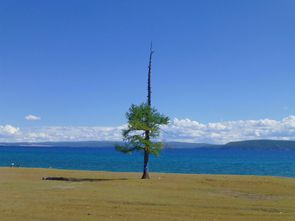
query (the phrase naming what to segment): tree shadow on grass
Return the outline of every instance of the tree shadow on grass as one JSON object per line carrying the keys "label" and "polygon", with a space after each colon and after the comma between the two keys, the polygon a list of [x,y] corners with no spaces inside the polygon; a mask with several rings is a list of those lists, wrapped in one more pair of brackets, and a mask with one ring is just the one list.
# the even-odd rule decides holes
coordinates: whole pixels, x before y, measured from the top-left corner
{"label": "tree shadow on grass", "polygon": [[112,178],[114,179],[110,178],[111,179],[103,178],[99,178],[101,179],[95,178],[79,178],[63,177],[42,177],[42,180],[60,181],[71,182],[97,182],[112,181],[125,180],[129,180],[126,178]]}

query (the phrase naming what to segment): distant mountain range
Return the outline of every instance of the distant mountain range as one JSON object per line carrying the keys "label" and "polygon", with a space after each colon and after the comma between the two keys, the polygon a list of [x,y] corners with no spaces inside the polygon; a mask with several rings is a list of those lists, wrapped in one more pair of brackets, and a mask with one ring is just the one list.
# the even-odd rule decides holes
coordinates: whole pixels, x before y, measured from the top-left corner
{"label": "distant mountain range", "polygon": [[[197,148],[214,148],[235,149],[258,150],[295,150],[295,141],[271,140],[249,140],[245,141],[232,142],[225,144],[221,145],[202,143],[197,143],[175,142],[165,142],[164,148],[171,148],[169,149],[176,148],[190,149]],[[31,143],[27,142],[13,143],[0,143],[0,147],[6,147],[10,146],[19,147],[23,146],[24,147],[66,147],[84,147],[97,148],[108,147],[112,148],[115,144],[119,144],[123,142],[107,141],[78,141],[76,142],[49,142]]]}

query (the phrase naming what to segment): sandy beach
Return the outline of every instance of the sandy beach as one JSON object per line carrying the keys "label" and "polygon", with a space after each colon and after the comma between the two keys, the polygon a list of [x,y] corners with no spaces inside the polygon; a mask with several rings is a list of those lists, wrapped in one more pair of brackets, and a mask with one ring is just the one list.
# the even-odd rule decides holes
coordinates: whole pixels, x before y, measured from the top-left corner
{"label": "sandy beach", "polygon": [[[171,220],[232,221],[246,221],[295,220],[295,179],[287,178],[248,176],[167,174],[152,173],[152,180],[141,180],[139,173],[120,173],[39,169],[17,168],[0,168],[0,215],[2,221],[11,221],[28,220],[32,221],[97,220]],[[63,181],[42,180],[42,177],[48,177],[63,178]]]}

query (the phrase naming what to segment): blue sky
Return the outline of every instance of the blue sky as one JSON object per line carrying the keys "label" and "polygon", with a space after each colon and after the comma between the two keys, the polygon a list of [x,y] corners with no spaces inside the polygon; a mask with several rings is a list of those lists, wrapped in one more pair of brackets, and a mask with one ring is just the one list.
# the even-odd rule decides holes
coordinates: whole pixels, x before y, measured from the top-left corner
{"label": "blue sky", "polygon": [[[0,77],[1,81],[0,94],[0,125],[11,125],[21,128],[79,126],[107,126],[112,127],[126,123],[124,115],[131,103],[140,103],[146,100],[146,79],[149,48],[150,41],[153,40],[155,52],[153,64],[153,104],[162,112],[173,118],[188,119],[205,124],[229,121],[270,119],[279,121],[295,113],[295,66],[295,17],[294,13],[295,2],[291,0],[277,1],[268,0],[228,1],[211,0],[205,1],[129,1],[60,0],[36,1],[9,0],[0,2]],[[41,120],[25,120],[28,115],[38,116]]]}

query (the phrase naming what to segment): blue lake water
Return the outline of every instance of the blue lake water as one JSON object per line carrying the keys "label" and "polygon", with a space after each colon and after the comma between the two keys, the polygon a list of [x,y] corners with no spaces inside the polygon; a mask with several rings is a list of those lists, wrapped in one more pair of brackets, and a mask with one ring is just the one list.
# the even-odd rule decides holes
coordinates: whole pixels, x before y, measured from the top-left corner
{"label": "blue lake water", "polygon": [[[157,172],[182,173],[205,174],[238,174],[282,176],[291,177],[295,177],[295,151],[278,151],[274,150],[268,151],[256,151],[225,149],[164,149],[159,157],[152,157],[150,161],[150,172]],[[94,170],[112,171],[141,172],[142,170],[143,158],[141,153],[128,155],[120,153],[111,148],[82,148],[60,147],[0,147],[0,166],[10,166],[12,162],[19,166],[24,167],[54,168],[61,169]]]}

